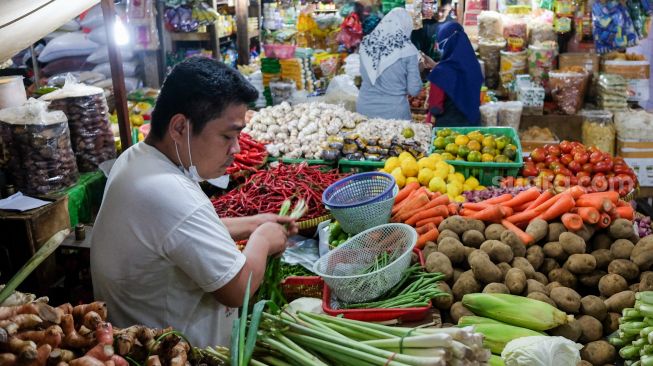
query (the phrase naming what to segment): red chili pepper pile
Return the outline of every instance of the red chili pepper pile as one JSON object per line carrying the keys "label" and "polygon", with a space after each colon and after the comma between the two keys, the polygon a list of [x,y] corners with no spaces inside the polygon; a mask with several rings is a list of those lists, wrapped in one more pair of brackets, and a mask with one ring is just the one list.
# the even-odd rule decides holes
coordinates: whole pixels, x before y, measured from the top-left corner
{"label": "red chili pepper pile", "polygon": [[228,167],[226,172],[231,175],[241,171],[247,171],[256,172],[260,166],[264,163],[267,156],[268,155],[264,145],[254,140],[248,135],[242,132],[239,137],[240,153],[235,155],[234,163],[229,167]]}
{"label": "red chili pepper pile", "polygon": [[322,203],[322,193],[329,185],[345,176],[334,171],[322,172],[319,167],[309,166],[305,163],[299,164],[285,164],[279,163],[276,167],[272,167],[268,170],[262,170],[253,174],[240,186],[224,195],[212,200],[214,206],[219,216],[230,217],[238,217],[254,215],[261,213],[278,213],[284,200],[290,199],[294,202],[299,199],[305,199],[308,210],[302,219],[309,219],[325,215],[327,211]]}

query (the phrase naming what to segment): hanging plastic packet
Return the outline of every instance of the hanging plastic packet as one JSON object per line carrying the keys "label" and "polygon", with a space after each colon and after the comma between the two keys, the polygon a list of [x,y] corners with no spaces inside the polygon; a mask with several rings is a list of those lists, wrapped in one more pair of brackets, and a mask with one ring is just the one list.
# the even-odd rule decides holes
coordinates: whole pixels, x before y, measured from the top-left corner
{"label": "hanging plastic packet", "polygon": [[609,52],[613,50],[617,50],[636,45],[638,37],[627,9],[621,2],[614,0],[603,2],[595,2],[592,7],[592,14],[594,18],[594,39],[597,52],[601,54]]}
{"label": "hanging plastic packet", "polygon": [[572,27],[571,26],[575,11],[576,11],[576,7],[572,0],[554,0],[554,10],[555,14],[554,23],[554,28],[557,32],[561,33],[565,33],[571,31]]}

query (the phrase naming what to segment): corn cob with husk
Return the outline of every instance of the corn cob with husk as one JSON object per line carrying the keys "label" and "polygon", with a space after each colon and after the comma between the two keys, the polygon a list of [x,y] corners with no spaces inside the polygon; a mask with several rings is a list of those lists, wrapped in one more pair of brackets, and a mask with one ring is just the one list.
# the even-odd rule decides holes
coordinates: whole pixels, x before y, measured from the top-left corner
{"label": "corn cob with husk", "polygon": [[476,332],[483,334],[484,338],[483,343],[484,347],[490,349],[493,354],[501,354],[507,343],[518,338],[532,336],[541,336],[546,334],[532,330],[507,324],[488,318],[473,316],[463,316],[459,321],[458,326],[473,326]]}
{"label": "corn cob with husk", "polygon": [[490,293],[475,293],[464,295],[462,301],[463,305],[477,315],[500,321],[508,324],[533,330],[541,331],[548,330],[567,323],[573,321],[573,317],[544,302],[528,298],[513,295]]}

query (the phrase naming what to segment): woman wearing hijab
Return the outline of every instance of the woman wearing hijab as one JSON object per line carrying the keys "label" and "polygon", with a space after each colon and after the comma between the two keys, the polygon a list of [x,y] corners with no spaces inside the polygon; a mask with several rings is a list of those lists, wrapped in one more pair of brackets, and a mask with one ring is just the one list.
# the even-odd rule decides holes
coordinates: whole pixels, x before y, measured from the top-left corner
{"label": "woman wearing hijab", "polygon": [[433,69],[427,78],[431,83],[428,103],[429,107],[429,114],[435,118],[436,126],[441,127],[468,126],[480,126],[480,91],[483,81],[480,65],[477,59],[471,44],[461,25],[456,22],[448,22],[441,27],[438,33],[438,45],[441,55],[441,60]]}
{"label": "woman wearing hijab", "polygon": [[372,118],[376,117],[390,119],[411,120],[411,115],[407,95],[416,96],[422,88],[417,50],[410,40],[410,35],[412,31],[412,19],[406,10],[402,8],[395,8],[386,15],[375,29],[367,36],[363,38],[360,50],[362,83],[357,103],[357,112]]}

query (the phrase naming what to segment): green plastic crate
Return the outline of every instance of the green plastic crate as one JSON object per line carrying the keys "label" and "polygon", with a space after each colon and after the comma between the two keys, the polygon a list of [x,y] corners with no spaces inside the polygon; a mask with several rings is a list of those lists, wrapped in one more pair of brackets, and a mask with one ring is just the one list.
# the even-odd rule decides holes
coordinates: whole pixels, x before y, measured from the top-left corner
{"label": "green plastic crate", "polygon": [[337,161],[329,161],[317,159],[300,159],[284,158],[280,158],[268,157],[268,162],[280,161],[286,164],[299,164],[305,162],[309,165],[324,165],[328,166],[335,167]]}
{"label": "green plastic crate", "polygon": [[362,172],[375,171],[383,168],[385,163],[384,161],[364,161],[366,160],[359,161],[344,159],[340,159],[338,163],[338,167],[340,172],[345,173],[357,173]]}
{"label": "green plastic crate", "polygon": [[[477,130],[484,134],[493,134],[499,136],[504,135],[511,138],[514,143],[517,147],[516,157],[516,161],[508,163],[486,162],[471,162],[456,160],[447,160],[447,163],[455,167],[456,172],[460,172],[467,178],[474,175],[483,186],[498,186],[501,181],[497,177],[517,176],[523,164],[522,153],[522,148],[519,137],[514,128],[510,127],[449,127],[450,130],[464,134]],[[435,150],[433,142],[438,131],[445,128],[434,128],[431,140],[430,154]]]}

